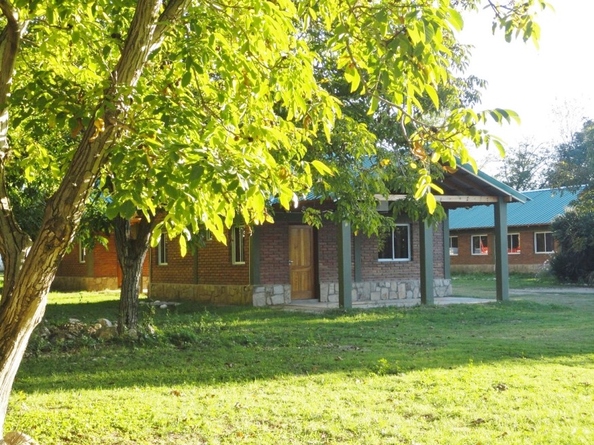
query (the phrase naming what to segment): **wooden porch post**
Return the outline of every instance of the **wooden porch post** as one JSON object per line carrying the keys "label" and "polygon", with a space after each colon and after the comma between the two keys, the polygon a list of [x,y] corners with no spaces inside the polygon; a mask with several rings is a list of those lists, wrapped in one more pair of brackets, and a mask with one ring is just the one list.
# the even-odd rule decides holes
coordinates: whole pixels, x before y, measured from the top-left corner
{"label": "wooden porch post", "polygon": [[498,201],[495,205],[495,209],[494,214],[495,218],[495,256],[496,278],[496,295],[497,301],[509,301],[509,272],[507,246],[507,204],[501,196]]}
{"label": "wooden porch post", "polygon": [[421,304],[428,305],[434,304],[434,293],[433,270],[433,227],[425,221],[419,221],[420,233],[420,269],[421,275],[420,279],[421,285]]}
{"label": "wooden porch post", "polygon": [[360,233],[354,236],[354,243],[353,247],[354,253],[354,283],[363,281],[362,274],[362,253],[363,235]]}
{"label": "wooden porch post", "polygon": [[444,276],[447,280],[451,278],[451,270],[450,247],[450,243],[449,245],[450,240],[449,219],[449,210],[444,208],[446,216],[443,222],[443,234],[444,240],[443,244],[444,250],[443,254],[444,256]]}
{"label": "wooden porch post", "polygon": [[261,231],[261,226],[253,226],[252,231],[249,242],[249,265],[250,283],[251,285],[260,284],[260,247],[261,243],[260,239]]}
{"label": "wooden porch post", "polygon": [[344,220],[340,225],[338,236],[338,255],[339,265],[338,269],[339,281],[339,308],[352,308],[352,283],[351,260],[351,232],[350,223]]}

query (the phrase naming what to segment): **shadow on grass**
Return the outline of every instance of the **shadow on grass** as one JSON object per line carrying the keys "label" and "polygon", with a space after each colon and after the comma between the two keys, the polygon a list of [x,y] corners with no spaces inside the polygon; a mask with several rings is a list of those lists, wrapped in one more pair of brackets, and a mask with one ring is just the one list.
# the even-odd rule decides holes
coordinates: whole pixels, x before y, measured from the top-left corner
{"label": "shadow on grass", "polygon": [[[570,366],[572,360],[592,362],[594,351],[594,333],[590,327],[593,311],[591,303],[574,308],[556,304],[539,304],[528,300],[503,304],[461,305],[441,307],[419,307],[407,309],[387,308],[371,310],[338,310],[315,314],[242,307],[211,308],[185,302],[174,312],[145,313],[145,322],[149,321],[158,329],[155,336],[143,342],[100,344],[69,351],[56,351],[28,357],[21,366],[13,389],[26,392],[118,387],[197,385],[208,385],[338,372],[353,375],[376,372],[380,361],[384,374],[429,368],[452,368],[472,363],[488,363],[516,359],[561,360]],[[91,320],[117,313],[117,300],[109,302],[48,306],[47,319],[70,317]]]}

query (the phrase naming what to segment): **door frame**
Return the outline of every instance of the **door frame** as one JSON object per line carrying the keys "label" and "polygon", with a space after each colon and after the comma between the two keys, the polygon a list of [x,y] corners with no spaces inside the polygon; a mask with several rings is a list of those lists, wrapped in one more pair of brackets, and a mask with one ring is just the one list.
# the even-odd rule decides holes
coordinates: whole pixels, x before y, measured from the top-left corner
{"label": "door frame", "polygon": [[[312,270],[312,294],[311,299],[319,299],[319,280],[318,247],[318,231],[315,227],[300,223],[291,223],[288,225],[287,236],[287,244],[289,252],[289,257],[288,261],[290,261],[290,232],[292,227],[309,227],[311,231],[311,258]],[[291,266],[289,263],[289,282],[291,282]],[[293,302],[293,291],[291,288],[291,299]],[[300,299],[295,299],[296,301]]]}

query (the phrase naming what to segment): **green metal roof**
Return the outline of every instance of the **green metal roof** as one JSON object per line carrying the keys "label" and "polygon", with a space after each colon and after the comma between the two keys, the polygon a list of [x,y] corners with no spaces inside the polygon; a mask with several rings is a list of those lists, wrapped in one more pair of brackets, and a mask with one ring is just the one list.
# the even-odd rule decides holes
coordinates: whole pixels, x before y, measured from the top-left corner
{"label": "green metal roof", "polygon": [[[549,225],[557,215],[563,214],[573,200],[577,198],[579,192],[566,189],[543,189],[531,191],[521,193],[530,200],[524,203],[520,202],[509,203],[507,207],[508,227],[540,225]],[[449,222],[450,230],[481,228],[490,228],[494,226],[494,211],[492,206],[477,206],[469,208],[461,208],[449,211]]]}

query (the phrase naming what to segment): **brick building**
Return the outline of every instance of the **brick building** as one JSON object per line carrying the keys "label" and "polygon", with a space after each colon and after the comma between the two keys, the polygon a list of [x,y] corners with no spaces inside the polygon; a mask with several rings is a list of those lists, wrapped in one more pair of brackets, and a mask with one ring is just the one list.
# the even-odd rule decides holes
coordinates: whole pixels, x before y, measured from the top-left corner
{"label": "brick building", "polygon": [[[276,223],[254,228],[251,234],[240,225],[227,232],[227,246],[213,239],[185,257],[181,257],[178,241],[161,238],[160,245],[151,251],[150,297],[157,299],[180,299],[189,298],[215,304],[283,304],[295,299],[318,299],[323,302],[339,302],[339,257],[337,253],[338,226],[329,223],[318,229],[302,224],[300,213],[278,213],[275,217]],[[396,244],[396,251],[382,254],[378,238],[351,234],[351,272],[357,284],[353,290],[354,300],[419,299],[420,254],[419,250],[420,236],[419,223],[407,221],[399,223],[397,237],[389,233],[387,242],[392,247]],[[450,294],[449,280],[445,280],[443,234],[441,227],[433,235],[434,276],[436,297]],[[243,256],[240,256],[233,233],[241,240]],[[166,260],[163,254],[158,253],[166,249]]]}
{"label": "brick building", "polygon": [[[510,271],[519,272],[538,272],[555,250],[556,244],[551,229],[552,221],[559,215],[563,214],[572,201],[577,198],[577,193],[567,190],[542,189],[523,193],[529,200],[525,203],[516,202],[508,205],[507,250],[507,257]],[[464,209],[459,209],[449,212],[449,253],[452,272],[493,272],[495,267],[495,253],[492,247],[496,243],[493,216],[484,205]]]}
{"label": "brick building", "polygon": [[[249,229],[238,224],[228,231],[226,244],[211,240],[182,259],[177,240],[168,240],[164,234],[159,244],[150,254],[150,297],[156,299],[191,299],[213,304],[243,304],[260,306],[289,303],[298,299],[315,299],[321,302],[339,302],[341,306],[348,307],[355,301],[408,300],[431,303],[433,298],[451,294],[449,275],[450,259],[448,243],[443,242],[449,232],[447,221],[437,227],[429,227],[426,223],[402,218],[397,220],[395,229],[382,240],[351,233],[349,223],[335,225],[329,223],[318,229],[303,224],[300,209],[289,212],[277,212],[274,223]],[[481,172],[475,173],[467,166],[460,166],[455,173],[447,175],[439,184],[446,193],[438,198],[446,209],[488,204],[494,207],[499,230],[506,230],[505,211],[507,203],[526,201],[524,196]],[[498,288],[498,298],[507,299],[507,290],[504,281]],[[507,263],[498,264],[498,281],[506,275]],[[404,199],[402,194],[377,198],[381,202]]]}
{"label": "brick building", "polygon": [[[97,243],[93,249],[87,249],[76,242],[62,260],[52,285],[52,290],[65,291],[78,291],[83,290],[94,291],[118,289],[121,285],[122,273],[118,262],[115,243],[115,237],[113,234],[108,237],[108,241],[105,247]],[[148,287],[149,263],[147,258],[143,266],[143,287]]]}

